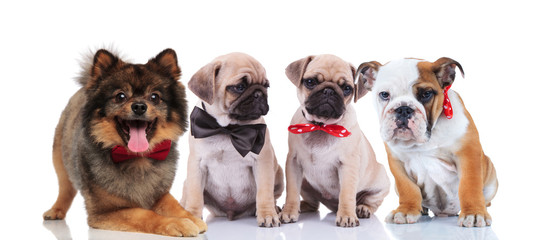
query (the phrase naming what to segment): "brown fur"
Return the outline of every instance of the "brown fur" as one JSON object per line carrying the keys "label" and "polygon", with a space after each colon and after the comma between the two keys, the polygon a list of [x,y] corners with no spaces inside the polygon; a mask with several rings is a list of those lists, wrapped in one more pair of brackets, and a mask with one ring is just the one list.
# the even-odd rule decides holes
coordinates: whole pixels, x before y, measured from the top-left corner
{"label": "brown fur", "polygon": [[401,161],[400,161],[393,156],[389,148],[386,143],[385,145],[387,153],[390,171],[391,171],[395,179],[396,189],[399,196],[399,207],[395,210],[393,210],[394,213],[401,212],[407,215],[419,215],[422,210],[422,206],[421,203],[422,199],[421,192],[420,188],[413,182],[407,174]]}
{"label": "brown fur", "polygon": [[[178,154],[175,149],[177,139],[186,130],[186,110],[185,89],[181,83],[177,81],[180,75],[175,52],[171,49],[167,49],[145,64],[131,64],[125,62],[106,50],[100,50],[96,52],[89,70],[85,70],[79,80],[83,87],[71,98],[62,115],[56,129],[53,148],[53,161],[59,182],[59,194],[56,203],[43,216],[45,220],[64,219],[78,189],[84,198],[88,217],[88,223],[91,227],[110,230],[129,231],[176,236],[195,236],[199,233],[206,231],[207,227],[204,222],[185,211],[169,193],[174,178]],[[162,161],[141,157],[114,164],[110,156],[110,149],[117,145],[126,146],[130,136],[125,133],[117,119],[131,120],[133,116],[131,107],[134,102],[147,104],[146,112],[142,116],[137,116],[137,120],[152,122],[147,129],[147,138],[151,149],[156,144],[166,139],[173,141],[169,155]],[[126,101],[119,101],[114,98],[121,92],[127,96]],[[150,95],[158,93],[159,101],[151,101]]]}
{"label": "brown fur", "polygon": [[491,218],[487,211],[486,207],[489,206],[492,199],[485,199],[483,193],[483,189],[486,184],[497,180],[496,173],[493,165],[489,158],[484,153],[479,140],[479,134],[469,112],[466,109],[465,113],[470,122],[468,126],[467,134],[462,138],[462,147],[456,154],[460,159],[460,165],[461,179],[459,185],[459,197],[461,201],[461,212],[460,217],[462,218],[469,215],[480,215],[485,216],[485,220],[490,220]]}

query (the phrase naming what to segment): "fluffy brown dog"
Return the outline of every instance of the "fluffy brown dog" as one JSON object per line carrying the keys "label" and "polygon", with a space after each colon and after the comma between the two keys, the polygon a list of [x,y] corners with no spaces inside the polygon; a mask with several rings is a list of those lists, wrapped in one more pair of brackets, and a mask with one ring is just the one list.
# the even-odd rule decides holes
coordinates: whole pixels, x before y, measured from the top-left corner
{"label": "fluffy brown dog", "polygon": [[178,80],[181,73],[175,52],[171,49],[166,49],[144,64],[133,64],[125,62],[106,50],[98,50],[92,59],[87,63],[79,80],[82,87],[70,100],[61,117],[56,129],[53,148],[53,161],[59,182],[59,193],[56,203],[43,216],[45,220],[64,219],[78,189],[84,198],[88,217],[88,223],[91,227],[110,230],[141,232],[174,236],[194,236],[207,230],[206,224],[183,209],[169,192],[175,175],[178,153],[175,148],[178,138],[186,130],[187,122],[185,88]]}

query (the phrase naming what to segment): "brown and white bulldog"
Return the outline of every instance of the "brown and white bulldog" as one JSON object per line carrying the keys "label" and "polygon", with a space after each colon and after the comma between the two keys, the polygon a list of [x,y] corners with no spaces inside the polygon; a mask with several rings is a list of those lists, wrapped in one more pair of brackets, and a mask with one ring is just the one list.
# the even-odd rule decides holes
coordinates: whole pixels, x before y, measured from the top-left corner
{"label": "brown and white bulldog", "polygon": [[386,221],[392,223],[416,223],[423,211],[424,215],[429,209],[436,215],[459,215],[458,225],[466,227],[481,227],[490,225],[492,221],[486,209],[497,192],[498,183],[495,170],[491,161],[483,152],[476,126],[457,92],[449,89],[455,78],[455,70],[457,66],[464,77],[461,65],[456,61],[449,58],[441,58],[434,62],[415,59],[405,59],[393,61],[383,65],[374,61],[361,64],[358,69],[359,81],[363,81],[366,87],[373,91],[381,125],[381,134],[385,144],[391,172],[394,176],[399,199],[399,207],[387,216]]}

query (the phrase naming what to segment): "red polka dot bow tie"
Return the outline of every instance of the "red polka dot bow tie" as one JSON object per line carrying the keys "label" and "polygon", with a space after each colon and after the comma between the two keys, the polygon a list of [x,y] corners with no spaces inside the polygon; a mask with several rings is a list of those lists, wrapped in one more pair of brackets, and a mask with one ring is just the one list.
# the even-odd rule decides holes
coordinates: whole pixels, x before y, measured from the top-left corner
{"label": "red polka dot bow tie", "polygon": [[129,151],[124,147],[119,145],[114,147],[111,151],[111,157],[113,162],[116,163],[135,158],[144,157],[151,158],[157,160],[165,160],[169,153],[171,148],[171,140],[165,140],[158,144],[150,151],[146,153],[140,154],[142,153],[133,153]]}
{"label": "red polka dot bow tie", "polygon": [[305,124],[297,124],[293,125],[289,125],[288,130],[292,133],[296,134],[300,134],[319,130],[323,131],[336,137],[347,137],[352,134],[347,129],[342,126],[338,125],[325,125]]}
{"label": "red polka dot bow tie", "polygon": [[444,101],[443,103],[444,113],[447,118],[448,119],[452,119],[453,115],[453,109],[450,100],[448,96],[448,92],[451,86],[451,85],[444,87]]}

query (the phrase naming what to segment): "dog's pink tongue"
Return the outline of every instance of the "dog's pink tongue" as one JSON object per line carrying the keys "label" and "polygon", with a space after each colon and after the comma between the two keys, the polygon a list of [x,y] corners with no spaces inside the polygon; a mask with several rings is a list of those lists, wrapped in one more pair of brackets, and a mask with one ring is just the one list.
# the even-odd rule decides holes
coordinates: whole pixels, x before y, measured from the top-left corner
{"label": "dog's pink tongue", "polygon": [[146,127],[147,123],[138,121],[136,122],[132,122],[128,123],[130,134],[130,138],[128,144],[128,148],[133,152],[143,152],[147,150],[149,146],[148,139],[147,141],[146,134]]}

